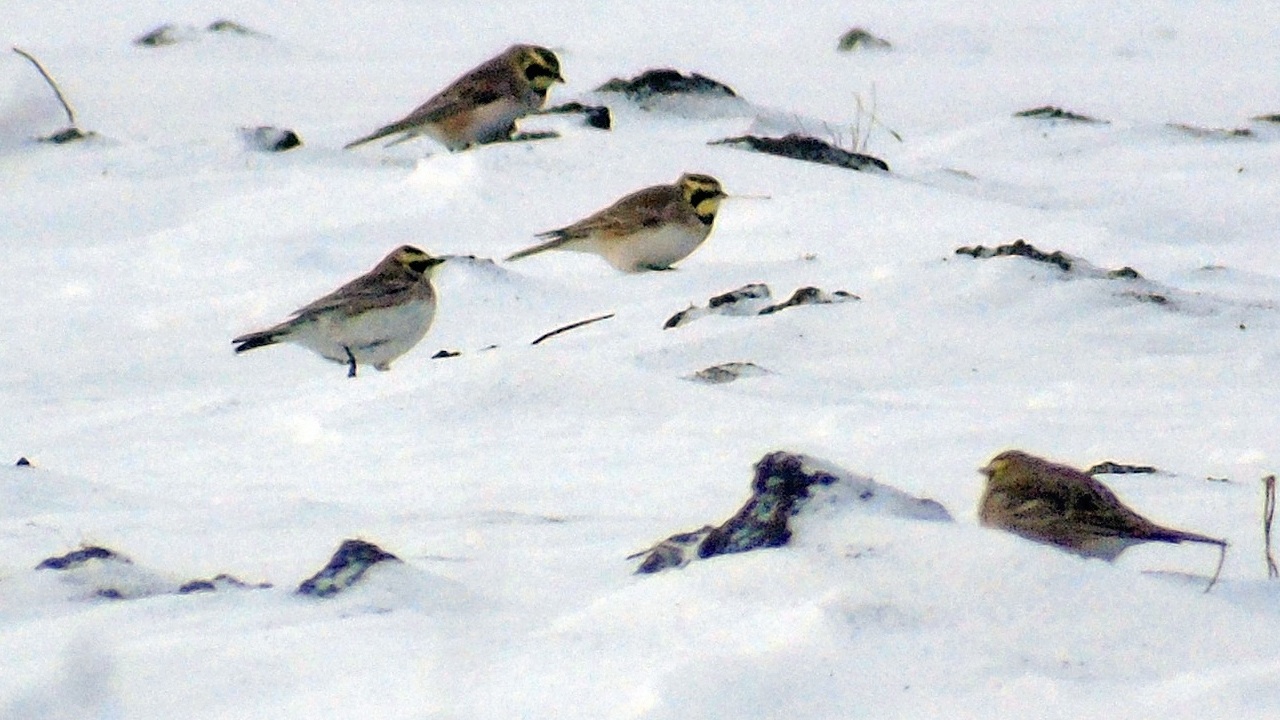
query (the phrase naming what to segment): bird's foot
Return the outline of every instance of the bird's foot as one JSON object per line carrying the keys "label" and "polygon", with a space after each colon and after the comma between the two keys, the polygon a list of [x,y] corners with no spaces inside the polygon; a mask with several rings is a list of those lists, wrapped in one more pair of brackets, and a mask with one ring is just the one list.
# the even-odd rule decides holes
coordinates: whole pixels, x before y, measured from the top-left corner
{"label": "bird's foot", "polygon": [[353,378],[357,377],[357,365],[355,357],[349,347],[344,346],[344,350],[346,353],[348,361],[348,378]]}

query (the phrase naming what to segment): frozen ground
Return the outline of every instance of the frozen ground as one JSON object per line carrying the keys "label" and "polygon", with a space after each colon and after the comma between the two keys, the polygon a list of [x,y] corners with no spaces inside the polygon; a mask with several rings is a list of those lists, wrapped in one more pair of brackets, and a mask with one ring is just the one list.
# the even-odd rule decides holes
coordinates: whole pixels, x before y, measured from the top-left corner
{"label": "frozen ground", "polygon": [[[1007,2],[965,10],[947,2],[689,3],[239,2],[2,5],[0,39],[42,59],[97,139],[61,147],[30,142],[65,124],[46,87],[18,55],[0,55],[0,399],[0,461],[29,457],[35,468],[0,468],[0,715],[7,718],[922,718],[1272,718],[1280,716],[1280,584],[1265,579],[1259,478],[1276,471],[1280,368],[1280,127],[1248,119],[1280,110],[1280,40],[1268,2]],[[408,242],[439,253],[498,258],[632,190],[688,171],[710,172],[747,199],[725,202],[709,242],[676,271],[624,277],[593,257],[550,253],[518,263],[453,262],[440,271],[437,326],[390,371],[346,380],[343,369],[292,346],[233,356],[229,338],[276,321]],[[517,40],[554,47],[569,81],[551,100],[586,99],[602,81],[662,65],[699,72],[734,86],[749,106],[648,114],[615,102],[616,130],[602,133],[558,117],[527,121],[564,137],[447,155],[426,141],[343,153],[340,145],[404,114],[455,76]],[[1139,547],[1113,565],[1083,560],[978,526],[974,514],[986,459],[1012,446],[1084,467],[1104,459],[1155,465],[1163,474],[1106,477],[1123,499],[1158,521],[1232,541],[1221,584],[1201,593],[1217,553],[1197,546]],[[676,532],[727,519],[747,497],[753,462],[775,448],[801,451],[947,506],[956,524],[852,514],[806,529],[791,547],[718,558],[643,578],[626,556]],[[723,136],[789,125],[847,141],[874,89],[877,116],[904,139],[873,131],[866,149],[891,165],[893,175],[862,174],[705,145]],[[141,594],[224,572],[274,588],[108,601],[36,563],[86,544],[106,545],[134,561],[114,582]],[[780,300],[802,285],[852,292],[862,300],[753,317],[710,317],[664,332],[669,315],[749,282],[766,282]],[[372,540],[407,562],[373,569],[363,587],[325,602],[291,594],[348,536]],[[1021,258],[974,260],[953,250],[1020,239],[1108,268],[1135,267],[1144,282],[1073,276]],[[197,28],[227,17],[270,37],[207,34],[167,48],[137,48],[130,41],[164,22]],[[278,156],[247,150],[236,129],[267,124],[296,129],[306,146]],[[753,362],[771,373],[716,386],[689,382],[692,372],[729,361]],[[837,54],[836,39],[856,24],[892,41],[890,53]],[[1017,119],[1011,113],[1049,103],[1110,121],[1092,126]],[[617,316],[531,347],[530,340],[560,325],[609,312]],[[1251,137],[1197,136],[1168,124],[1252,129]]]}

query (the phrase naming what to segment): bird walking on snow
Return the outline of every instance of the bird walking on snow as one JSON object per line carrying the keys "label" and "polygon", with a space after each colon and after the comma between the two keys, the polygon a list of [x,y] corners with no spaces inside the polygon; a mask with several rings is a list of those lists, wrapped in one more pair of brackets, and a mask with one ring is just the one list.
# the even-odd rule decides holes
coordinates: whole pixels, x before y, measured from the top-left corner
{"label": "bird walking on snow", "polygon": [[620,271],[629,272],[670,269],[672,265],[688,256],[703,243],[711,231],[721,201],[727,196],[718,180],[705,174],[682,174],[674,184],[651,186],[627,195],[608,207],[567,227],[539,234],[546,242],[514,253],[506,259],[512,261],[549,250],[561,250],[596,254]]}
{"label": "bird walking on snow", "polygon": [[388,370],[391,362],[415,346],[426,334],[434,318],[437,302],[431,278],[436,266],[445,260],[406,244],[391,252],[369,272],[294,312],[288,320],[265,330],[245,334],[234,339],[236,353],[283,342],[303,346],[330,360],[348,365],[348,377],[355,377],[358,364],[372,365],[380,371]]}
{"label": "bird walking on snow", "polygon": [[509,139],[514,131],[516,120],[540,109],[552,84],[562,81],[559,59],[551,50],[533,45],[517,44],[464,74],[403,118],[346,145],[348,149],[395,134],[402,134],[389,146],[426,134],[454,152],[474,145]]}
{"label": "bird walking on snow", "polygon": [[1104,485],[1084,472],[1015,450],[999,453],[980,471],[987,475],[987,486],[980,502],[979,517],[983,525],[1005,530],[1032,540],[1058,546],[1080,555],[1112,561],[1130,546],[1146,542],[1180,543],[1185,542],[1212,544],[1225,550],[1227,541],[1157,525],[1126,506]]}

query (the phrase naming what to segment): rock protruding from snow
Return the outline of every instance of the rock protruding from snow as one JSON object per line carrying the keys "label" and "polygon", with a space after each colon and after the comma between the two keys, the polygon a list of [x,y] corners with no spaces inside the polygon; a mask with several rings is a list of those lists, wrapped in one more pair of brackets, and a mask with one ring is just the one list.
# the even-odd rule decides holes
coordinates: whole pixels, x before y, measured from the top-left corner
{"label": "rock protruding from snow", "polygon": [[547,115],[570,114],[581,114],[585,125],[598,129],[609,131],[612,127],[612,114],[609,108],[605,106],[587,105],[575,101],[544,109],[538,114]]}
{"label": "rock protruding from snow", "polygon": [[795,291],[789,299],[781,303],[771,303],[772,291],[765,283],[754,283],[710,298],[706,307],[692,306],[671,316],[664,324],[664,329],[675,328],[708,315],[750,316],[771,314],[787,308],[805,305],[833,304],[860,300],[859,296],[843,291],[827,292],[815,287],[803,287]]}
{"label": "rock protruding from snow", "polygon": [[98,546],[87,546],[60,556],[47,558],[37,565],[35,569],[40,570],[67,570],[81,567],[93,560],[109,561],[127,564],[131,564],[131,560],[109,549]]}
{"label": "rock protruding from snow", "polygon": [[260,589],[273,587],[268,583],[251,584],[227,574],[220,574],[210,580],[194,580],[183,583],[176,582],[171,576],[136,565],[130,558],[108,548],[99,546],[85,546],[64,555],[47,558],[36,566],[36,571],[57,571],[61,582],[76,589],[73,595],[76,599],[99,598],[125,600],[168,594],[180,594],[235,589]]}
{"label": "rock protruding from snow", "polygon": [[261,126],[250,128],[241,128],[241,136],[249,149],[265,152],[282,152],[299,147],[303,144],[301,139],[295,131],[285,128],[270,126]]}
{"label": "rock protruding from snow", "polygon": [[246,582],[228,574],[222,573],[210,579],[200,579],[189,581],[178,588],[178,594],[188,594],[233,589],[268,589],[274,586],[270,583],[261,583],[255,584]]}
{"label": "rock protruding from snow", "polygon": [[608,92],[621,93],[637,104],[644,105],[655,96],[690,95],[721,97],[738,97],[735,91],[727,85],[697,73],[685,74],[670,68],[662,68],[648,70],[628,80],[614,78],[596,88],[596,92]]}
{"label": "rock protruding from snow", "polygon": [[817,138],[797,133],[792,133],[780,138],[746,135],[727,138],[707,143],[711,145],[725,145],[777,156],[860,171],[869,171],[874,170],[889,172],[889,167],[886,162],[873,156],[847,150]]}
{"label": "rock protruding from snow", "polygon": [[1056,106],[1047,105],[1013,113],[1013,117],[1049,120],[1057,120],[1090,124],[1109,124],[1109,121],[1103,120],[1086,115],[1070,111]]}
{"label": "rock protruding from snow", "polygon": [[661,112],[688,118],[748,117],[756,113],[752,105],[741,98],[727,85],[697,73],[685,74],[670,68],[648,70],[630,79],[614,78],[595,89],[597,97],[607,98],[620,95],[636,108],[645,112]]}
{"label": "rock protruding from snow", "polygon": [[729,362],[708,367],[701,370],[688,377],[687,379],[706,384],[726,384],[745,377],[758,377],[771,374],[769,370],[751,362]]}
{"label": "rock protruding from snow", "polygon": [[930,499],[919,498],[866,477],[852,474],[823,460],[800,454],[778,451],[766,455],[756,464],[751,497],[733,517],[716,527],[708,525],[693,531],[674,535],[644,552],[631,556],[644,558],[635,572],[645,574],[685,565],[695,559],[785,545],[790,541],[793,531],[792,521],[799,516],[826,510],[880,514],[930,521],[952,521],[951,516],[942,505]]}
{"label": "rock protruding from snow", "polygon": [[381,562],[402,562],[398,557],[381,549],[377,545],[358,539],[349,539],[344,541],[325,567],[315,575],[301,583],[297,591],[300,594],[318,597],[329,597],[346,590],[359,582],[369,568]]}
{"label": "rock protruding from snow", "polygon": [[234,21],[221,19],[210,23],[202,29],[194,26],[169,23],[163,24],[134,39],[133,44],[144,47],[163,47],[199,39],[201,33],[225,34],[259,38],[270,38],[265,34]]}
{"label": "rock protruding from snow", "polygon": [[1021,238],[1014,242],[990,248],[981,245],[957,248],[956,253],[981,259],[1010,256],[1017,256],[1056,266],[1064,272],[1073,272],[1087,277],[1113,279],[1139,280],[1143,277],[1135,270],[1128,266],[1113,270],[1101,269],[1082,259],[1060,251],[1049,253],[1042,251]]}
{"label": "rock protruding from snow", "polygon": [[56,571],[61,582],[72,589],[72,597],[76,599],[107,599],[118,600],[139,598],[173,592],[173,585],[160,575],[137,566],[127,557],[107,548],[98,546],[86,546],[61,556],[47,558],[36,566],[37,571]]}
{"label": "rock protruding from snow", "polygon": [[862,51],[866,50],[877,51],[887,51],[892,49],[892,43],[880,37],[861,27],[854,27],[840,37],[836,50],[843,52]]}
{"label": "rock protruding from snow", "polygon": [[1155,474],[1160,471],[1154,466],[1119,463],[1112,461],[1104,461],[1094,465],[1085,472],[1090,475],[1109,474]]}
{"label": "rock protruding from snow", "polygon": [[1254,138],[1255,134],[1252,129],[1246,127],[1226,128],[1217,128],[1200,126],[1191,124],[1174,122],[1166,124],[1170,128],[1191,137],[1209,140],[1233,140]]}
{"label": "rock protruding from snow", "polygon": [[809,305],[818,305],[833,304],[861,300],[859,296],[840,290],[829,293],[818,288],[810,286],[806,286],[798,289],[784,302],[764,307],[759,311],[758,315],[768,315],[788,308]]}

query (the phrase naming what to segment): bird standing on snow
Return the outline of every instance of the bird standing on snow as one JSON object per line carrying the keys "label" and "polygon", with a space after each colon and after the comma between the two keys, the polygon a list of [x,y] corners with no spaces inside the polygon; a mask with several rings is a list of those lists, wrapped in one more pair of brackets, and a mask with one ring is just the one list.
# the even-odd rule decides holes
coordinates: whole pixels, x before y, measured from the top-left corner
{"label": "bird standing on snow", "polygon": [[684,174],[673,184],[648,187],[623,197],[610,206],[567,227],[537,235],[549,241],[512,254],[507,260],[515,260],[549,250],[561,250],[597,254],[616,269],[626,272],[668,269],[698,248],[709,235],[722,199],[727,196],[717,179],[704,174]]}
{"label": "bird standing on snow", "polygon": [[1228,544],[1223,540],[1163,527],[1152,522],[1126,506],[1105,486],[1084,472],[1015,450],[998,454],[981,470],[989,479],[980,503],[979,516],[982,525],[1005,530],[1035,541],[1059,546],[1080,555],[1112,561],[1130,546],[1146,542],[1191,542],[1212,544],[1224,549]]}
{"label": "bird standing on snow", "polygon": [[545,47],[517,44],[466,73],[402,119],[346,145],[346,150],[399,132],[404,134],[389,145],[405,141],[426,134],[455,152],[474,145],[510,139],[516,120],[541,108],[551,85],[563,81],[557,56]]}
{"label": "bird standing on snow", "polygon": [[430,281],[435,267],[445,259],[433,257],[417,248],[405,245],[392,252],[369,272],[293,313],[290,319],[268,329],[243,335],[234,339],[236,353],[282,342],[301,345],[330,360],[348,365],[348,377],[356,377],[357,364],[370,364],[380,371],[388,370],[391,362],[415,346],[427,333],[436,311],[436,296]]}

